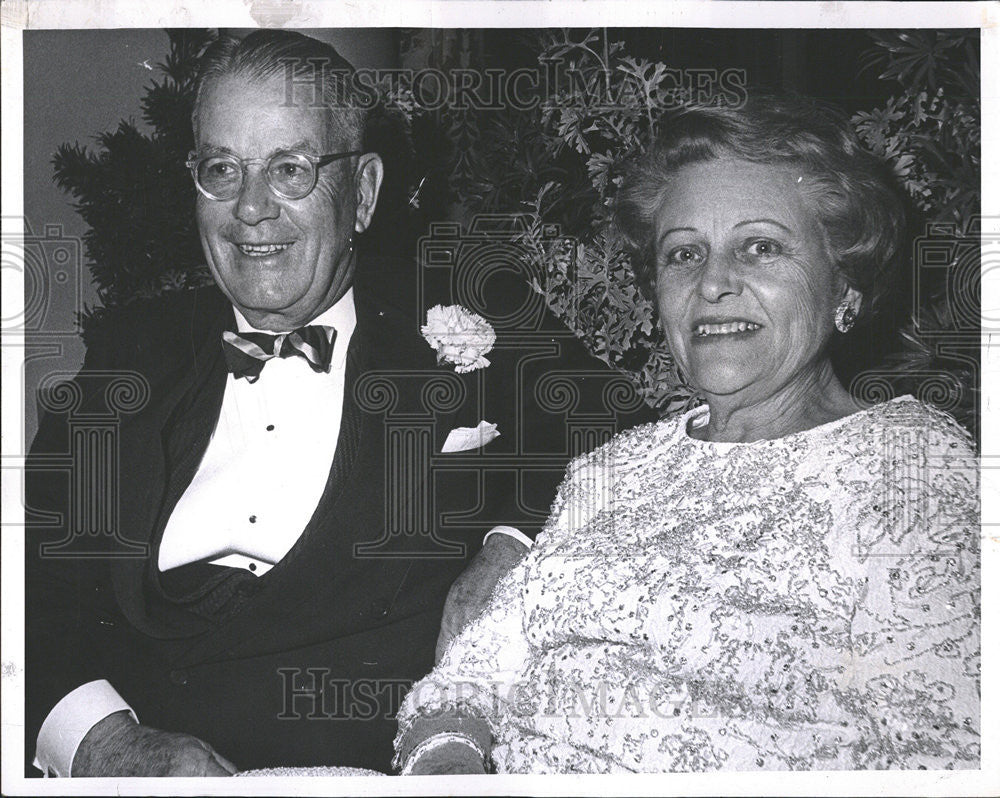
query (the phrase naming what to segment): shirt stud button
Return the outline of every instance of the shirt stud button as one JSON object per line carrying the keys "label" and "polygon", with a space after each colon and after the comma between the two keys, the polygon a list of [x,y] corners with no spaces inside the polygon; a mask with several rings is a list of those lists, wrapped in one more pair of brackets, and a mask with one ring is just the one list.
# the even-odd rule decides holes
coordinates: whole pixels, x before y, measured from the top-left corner
{"label": "shirt stud button", "polygon": [[275,425],[271,424],[270,424],[266,426],[266,430],[268,431],[272,431],[275,429]]}
{"label": "shirt stud button", "polygon": [[257,519],[256,515],[253,515],[249,516],[249,522],[253,524],[254,523],[256,523]]}
{"label": "shirt stud button", "polygon": [[255,572],[257,570],[257,566],[256,563],[250,562],[252,563],[249,563],[248,567],[251,572]]}

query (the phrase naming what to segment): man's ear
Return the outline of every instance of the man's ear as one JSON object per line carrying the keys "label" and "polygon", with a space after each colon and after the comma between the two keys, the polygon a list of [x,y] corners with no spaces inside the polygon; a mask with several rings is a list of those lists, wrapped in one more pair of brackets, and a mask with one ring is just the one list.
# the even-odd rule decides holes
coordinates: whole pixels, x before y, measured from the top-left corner
{"label": "man's ear", "polygon": [[383,163],[378,153],[367,153],[359,157],[355,175],[356,199],[356,216],[354,228],[357,233],[364,232],[368,227],[374,213],[383,176]]}

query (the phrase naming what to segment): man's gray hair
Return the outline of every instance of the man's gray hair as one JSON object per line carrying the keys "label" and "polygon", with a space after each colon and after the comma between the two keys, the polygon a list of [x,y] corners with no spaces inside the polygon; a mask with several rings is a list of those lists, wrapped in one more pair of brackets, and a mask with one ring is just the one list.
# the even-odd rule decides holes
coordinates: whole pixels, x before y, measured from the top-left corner
{"label": "man's gray hair", "polygon": [[347,149],[359,149],[362,145],[366,115],[364,104],[353,90],[354,67],[331,45],[293,31],[275,30],[257,30],[242,39],[232,36],[222,36],[210,45],[202,56],[196,84],[192,121],[197,138],[199,105],[206,86],[222,77],[239,76],[251,81],[264,81],[277,77],[293,80],[292,89],[299,97],[304,92],[313,93],[315,85],[321,87],[317,100],[328,112],[330,145]]}

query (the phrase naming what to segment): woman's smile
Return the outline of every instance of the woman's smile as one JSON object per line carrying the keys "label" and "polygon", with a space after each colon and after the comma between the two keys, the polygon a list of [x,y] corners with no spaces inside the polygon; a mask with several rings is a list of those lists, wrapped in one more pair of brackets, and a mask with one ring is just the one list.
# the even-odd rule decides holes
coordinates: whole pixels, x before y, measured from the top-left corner
{"label": "woman's smile", "polygon": [[761,329],[763,325],[745,319],[719,320],[700,320],[694,325],[693,334],[696,339],[717,339],[722,336],[729,337],[747,338]]}

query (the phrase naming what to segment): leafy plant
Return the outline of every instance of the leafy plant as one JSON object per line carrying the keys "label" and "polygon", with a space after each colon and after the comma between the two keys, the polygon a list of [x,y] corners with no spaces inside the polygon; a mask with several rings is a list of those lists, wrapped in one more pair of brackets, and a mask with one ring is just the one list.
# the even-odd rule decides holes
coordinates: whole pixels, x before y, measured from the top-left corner
{"label": "leafy plant", "polygon": [[85,253],[101,305],[95,308],[85,307],[81,315],[85,339],[107,311],[140,298],[211,282],[194,225],[194,197],[190,177],[184,163],[193,145],[190,118],[198,57],[215,36],[210,30],[169,30],[170,50],[164,61],[156,66],[164,77],[148,86],[141,102],[143,119],[152,129],[152,134],[141,133],[132,120],[120,122],[116,130],[96,136],[96,153],[77,143],[60,145],[53,160],[56,185],[72,195],[75,207],[89,227],[84,236]]}
{"label": "leafy plant", "polygon": [[872,152],[888,160],[918,208],[934,221],[953,221],[965,226],[979,211],[980,142],[981,114],[978,92],[979,62],[974,34],[960,31],[905,31],[872,33],[876,45],[864,61],[871,67],[884,67],[879,77],[899,83],[902,93],[891,97],[883,107],[856,114],[852,119],[860,138]]}
{"label": "leafy plant", "polygon": [[654,308],[640,291],[620,237],[606,222],[621,180],[617,172],[628,159],[645,150],[655,136],[662,110],[676,104],[675,85],[667,78],[666,65],[633,58],[625,52],[624,42],[611,42],[597,31],[576,32],[547,31],[532,40],[540,67],[558,63],[564,70],[534,110],[484,111],[477,125],[481,135],[475,151],[466,159],[471,168],[454,183],[459,197],[470,213],[503,211],[525,214],[524,232],[516,240],[531,255],[532,288],[543,296],[549,309],[584,342],[592,354],[629,377],[649,405],[667,413],[688,406],[694,398],[680,380],[660,332],[654,323]]}
{"label": "leafy plant", "polygon": [[[863,68],[881,68],[880,78],[896,82],[900,89],[883,107],[856,114],[852,120],[862,141],[870,150],[891,163],[905,190],[924,216],[925,230],[957,254],[947,269],[922,270],[920,250],[915,250],[915,271],[920,281],[920,325],[915,318],[900,332],[900,348],[890,356],[886,367],[896,375],[896,393],[932,393],[969,431],[977,432],[978,329],[969,330],[969,316],[978,317],[978,224],[980,209],[981,131],[978,32],[945,30],[929,31],[885,31],[870,34],[875,45],[866,55]],[[963,352],[955,348],[956,335],[974,344]],[[977,305],[956,314],[956,303]],[[925,380],[921,375],[945,375],[944,381],[935,376]]]}
{"label": "leafy plant", "polygon": [[[681,380],[661,334],[654,325],[654,307],[639,291],[622,242],[605,223],[618,191],[622,166],[645,150],[654,139],[664,111],[687,101],[670,75],[667,64],[629,56],[623,42],[610,42],[602,32],[550,31],[535,40],[538,64],[566,64],[569,79],[555,85],[533,113],[509,110],[495,115],[469,158],[473,173],[457,185],[460,197],[471,210],[523,210],[528,216],[527,232],[520,239],[534,259],[534,286],[554,313],[603,361],[628,375],[650,405],[666,413],[688,406],[695,400]],[[898,81],[904,90],[880,108],[856,114],[852,120],[864,145],[889,162],[916,205],[930,220],[948,220],[967,233],[979,209],[979,60],[973,34],[957,31],[873,32],[874,48],[866,55],[866,67],[881,67],[881,79]],[[969,385],[969,363],[942,362],[934,344],[909,329],[887,366],[902,375],[948,366],[957,386]],[[955,322],[944,286],[928,295],[931,317]],[[969,390],[954,415],[972,427],[975,413]],[[552,229],[560,230],[564,238],[553,237]]]}
{"label": "leafy plant", "polygon": [[[621,182],[621,168],[651,145],[664,112],[688,101],[666,64],[629,55],[624,42],[610,41],[602,31],[548,31],[515,38],[527,44],[543,72],[554,64],[562,67],[561,79],[548,84],[534,109],[477,110],[446,103],[443,110],[427,111],[404,81],[382,90],[389,113],[378,115],[365,137],[390,161],[396,185],[387,183],[382,193],[403,199],[388,206],[413,207],[425,216],[455,198],[466,213],[501,212],[524,214],[519,243],[530,255],[534,289],[595,356],[630,377],[649,405],[667,413],[690,405],[695,399],[682,381],[655,321],[654,307],[640,292],[622,242],[606,222]],[[101,305],[83,312],[85,335],[107,310],[142,297],[202,284],[210,280],[194,228],[193,191],[183,162],[192,146],[190,118],[198,56],[215,37],[213,30],[168,31],[170,51],[142,100],[143,118],[154,132],[143,135],[131,120],[98,137],[96,153],[75,143],[61,146],[54,159],[56,182],[71,195],[89,228],[83,240]],[[968,239],[979,210],[980,139],[979,58],[975,32],[929,31],[877,31],[863,64],[901,87],[882,107],[856,114],[852,120],[865,146],[889,161],[918,208],[932,221],[947,223]],[[956,376],[956,391],[969,384],[977,364],[942,357],[937,341],[911,328],[901,338],[901,349],[888,365],[902,375],[946,367]],[[947,285],[926,287],[927,317],[958,330]],[[965,389],[955,415],[973,425],[975,398]],[[479,66],[465,45],[446,57],[465,67]],[[399,213],[382,218],[381,227],[399,233],[407,221]],[[431,189],[412,190],[430,176]],[[445,172],[448,187],[435,185]]]}

